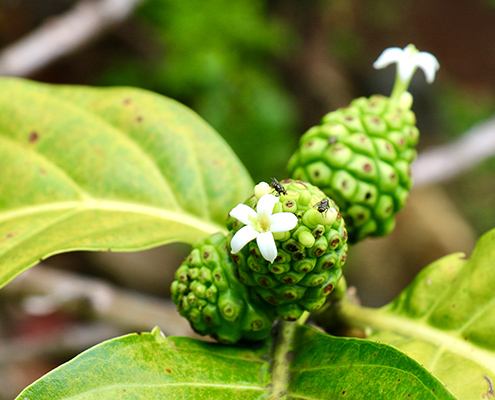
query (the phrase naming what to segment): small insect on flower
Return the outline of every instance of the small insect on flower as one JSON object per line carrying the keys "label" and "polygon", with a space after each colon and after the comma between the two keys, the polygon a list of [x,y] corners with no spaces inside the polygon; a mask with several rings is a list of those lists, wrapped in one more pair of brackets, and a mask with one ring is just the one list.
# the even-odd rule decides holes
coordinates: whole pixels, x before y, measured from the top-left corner
{"label": "small insect on flower", "polygon": [[326,213],[330,207],[329,199],[327,198],[323,198],[322,200],[317,203],[313,206],[315,208],[322,214],[326,215]]}
{"label": "small insect on flower", "polygon": [[270,183],[270,187],[274,189],[278,194],[278,196],[283,195],[281,194],[287,195],[287,191],[285,189],[276,178],[272,177],[272,182]]}

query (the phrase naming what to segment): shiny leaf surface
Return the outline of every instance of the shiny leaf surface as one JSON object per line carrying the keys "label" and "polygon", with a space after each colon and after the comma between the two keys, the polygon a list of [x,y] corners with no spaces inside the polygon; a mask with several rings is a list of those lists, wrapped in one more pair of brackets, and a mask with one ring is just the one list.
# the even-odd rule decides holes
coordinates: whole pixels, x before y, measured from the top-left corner
{"label": "shiny leaf surface", "polygon": [[94,88],[78,86],[56,86],[3,77],[0,81],[0,238],[0,286],[41,259],[57,253],[74,250],[104,250],[135,251],[174,241],[191,243],[214,232],[225,230],[224,221],[230,209],[250,195],[253,183],[242,165],[222,138],[195,113],[175,101],[144,90],[129,88]]}
{"label": "shiny leaf surface", "polygon": [[299,327],[288,353],[283,354],[284,363],[281,368],[286,368],[289,375],[288,383],[282,387],[282,392],[272,393],[272,387],[280,388],[279,382],[274,382],[271,375],[274,352],[279,345],[278,341],[255,344],[250,347],[232,347],[185,338],[175,337],[165,339],[157,328],[152,333],[133,334],[105,342],[92,348],[46,375],[26,389],[18,396],[16,400],[110,399],[114,400],[125,399],[267,399],[286,394],[288,399],[321,399],[346,398],[355,400],[364,399],[454,399],[438,380],[433,377],[416,362],[390,346],[358,339],[332,337],[307,327]]}

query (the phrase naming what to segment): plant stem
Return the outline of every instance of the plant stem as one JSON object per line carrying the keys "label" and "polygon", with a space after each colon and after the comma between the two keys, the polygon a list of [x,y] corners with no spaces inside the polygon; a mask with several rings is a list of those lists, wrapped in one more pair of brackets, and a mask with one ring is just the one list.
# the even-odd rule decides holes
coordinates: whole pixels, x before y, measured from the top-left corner
{"label": "plant stem", "polygon": [[349,301],[344,300],[339,303],[339,315],[342,320],[350,326],[366,330],[373,327],[373,321],[377,321],[377,316],[378,310],[373,308],[369,308],[360,306]]}
{"label": "plant stem", "polygon": [[298,326],[299,325],[301,326],[305,324],[310,315],[310,312],[307,311],[306,310],[296,322]]}
{"label": "plant stem", "polygon": [[[273,360],[272,381],[273,382],[270,400],[282,400],[287,398],[289,377],[290,353],[294,340],[295,334],[300,320],[294,322],[280,321],[280,329],[276,340]],[[306,320],[307,318],[304,313],[301,318],[305,317]]]}

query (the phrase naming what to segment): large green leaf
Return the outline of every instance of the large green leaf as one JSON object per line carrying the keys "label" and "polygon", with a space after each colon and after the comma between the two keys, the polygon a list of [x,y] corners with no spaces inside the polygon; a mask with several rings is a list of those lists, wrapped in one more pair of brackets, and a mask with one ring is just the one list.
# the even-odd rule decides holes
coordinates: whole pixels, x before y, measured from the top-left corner
{"label": "large green leaf", "polygon": [[491,382],[495,382],[495,229],[481,237],[472,256],[466,261],[461,254],[453,254],[440,259],[423,270],[414,281],[394,302],[379,310],[358,307],[348,303],[343,304],[342,312],[349,323],[367,328],[371,328],[374,332],[369,338],[390,344],[400,349],[419,362],[441,380],[461,400],[480,399],[484,393],[487,397]]}
{"label": "large green leaf", "polygon": [[348,398],[353,400],[368,399],[380,400],[391,399],[455,399],[438,380],[425,371],[419,364],[392,347],[364,340],[332,337],[307,327],[299,327],[293,341],[285,353],[277,356],[283,361],[289,379],[279,383],[272,375],[273,354],[277,352],[280,342],[260,344],[252,348],[230,347],[179,337],[164,339],[157,328],[150,334],[134,334],[111,340],[96,346],[46,375],[26,389],[18,396],[17,400],[53,400],[78,399],[82,400],[155,399],[276,399],[287,393],[288,399],[321,399]]}
{"label": "large green leaf", "polygon": [[225,230],[224,221],[230,209],[247,197],[252,190],[252,182],[244,168],[222,138],[195,113],[173,100],[142,90],[130,88],[97,88],[47,85],[23,80],[1,78],[0,86],[0,287],[40,259],[56,253],[73,250],[138,250],[173,241],[192,242],[213,232]]}

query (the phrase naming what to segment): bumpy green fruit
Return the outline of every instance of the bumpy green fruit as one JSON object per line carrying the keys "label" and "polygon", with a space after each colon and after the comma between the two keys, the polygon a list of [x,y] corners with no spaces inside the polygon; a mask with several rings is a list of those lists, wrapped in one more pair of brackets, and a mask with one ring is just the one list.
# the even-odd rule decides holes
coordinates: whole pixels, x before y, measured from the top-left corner
{"label": "bumpy green fruit", "polygon": [[368,236],[384,236],[391,232],[395,224],[394,214],[404,207],[411,185],[410,164],[416,156],[415,146],[418,140],[419,132],[415,125],[415,115],[410,109],[402,107],[399,102],[380,95],[376,95],[369,98],[359,98],[353,101],[349,107],[339,109],[326,115],[323,119],[321,125],[310,128],[301,138],[299,148],[289,161],[288,168],[294,178],[308,181],[319,187],[339,204],[343,216],[346,221],[349,237],[349,242],[354,243]]}
{"label": "bumpy green fruit", "polygon": [[201,335],[209,335],[223,343],[235,343],[241,339],[254,340],[260,340],[266,338],[271,331],[272,323],[276,316],[273,309],[264,305],[253,291],[237,280],[235,276],[235,267],[230,257],[230,253],[227,247],[226,238],[222,233],[217,233],[198,242],[190,254],[178,269],[171,287],[172,299],[177,306],[181,315],[188,319],[193,329]]}
{"label": "bumpy green fruit", "polygon": [[[277,250],[277,256],[272,264],[264,259],[255,240],[250,242],[236,254],[232,254],[232,258],[238,269],[239,280],[253,289],[267,303],[275,306],[278,315],[287,320],[297,320],[304,311],[315,311],[324,304],[327,296],[336,285],[342,274],[342,267],[347,255],[347,234],[344,221],[334,201],[326,198],[325,194],[318,188],[306,182],[289,180],[280,181],[287,194],[279,190],[279,202],[275,205],[273,213],[284,212],[294,213],[298,219],[297,225],[290,231],[273,234]],[[229,239],[245,225],[230,216],[227,224],[230,229]],[[256,210],[259,197],[253,196],[244,203]]]}

